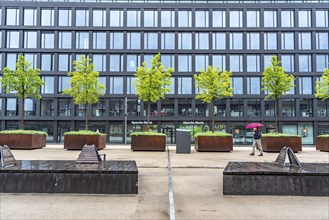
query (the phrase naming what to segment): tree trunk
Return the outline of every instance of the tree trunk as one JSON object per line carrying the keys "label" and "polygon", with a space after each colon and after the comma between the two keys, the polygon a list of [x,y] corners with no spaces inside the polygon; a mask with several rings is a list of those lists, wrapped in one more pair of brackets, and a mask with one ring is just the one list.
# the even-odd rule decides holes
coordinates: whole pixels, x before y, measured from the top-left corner
{"label": "tree trunk", "polygon": [[147,129],[149,133],[150,131],[150,123],[149,125],[150,119],[150,101],[148,101],[148,105],[147,120]]}
{"label": "tree trunk", "polygon": [[212,101],[212,131],[214,134],[214,122],[215,124],[214,117],[214,98]]}
{"label": "tree trunk", "polygon": [[276,133],[280,132],[279,131],[278,120],[279,104],[279,101],[277,97],[275,101],[276,108],[275,112],[276,124]]}
{"label": "tree trunk", "polygon": [[85,130],[88,130],[88,104],[85,104]]}
{"label": "tree trunk", "polygon": [[22,104],[21,115],[21,129],[24,130],[24,110],[25,106],[24,108],[25,100],[24,98],[20,99],[22,100]]}

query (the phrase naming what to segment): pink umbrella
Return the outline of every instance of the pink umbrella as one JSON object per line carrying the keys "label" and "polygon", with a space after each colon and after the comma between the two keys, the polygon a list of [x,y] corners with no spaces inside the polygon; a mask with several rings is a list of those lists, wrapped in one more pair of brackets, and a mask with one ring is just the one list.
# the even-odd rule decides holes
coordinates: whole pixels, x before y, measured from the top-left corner
{"label": "pink umbrella", "polygon": [[249,124],[245,127],[248,128],[252,129],[252,128],[264,126],[263,124],[259,123],[253,123]]}

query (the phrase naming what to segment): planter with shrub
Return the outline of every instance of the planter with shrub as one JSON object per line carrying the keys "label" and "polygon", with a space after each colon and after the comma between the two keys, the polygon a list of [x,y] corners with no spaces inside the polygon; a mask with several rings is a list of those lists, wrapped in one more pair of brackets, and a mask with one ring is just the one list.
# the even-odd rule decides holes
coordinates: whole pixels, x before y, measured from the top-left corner
{"label": "planter with shrub", "polygon": [[46,146],[46,140],[47,134],[46,132],[30,130],[6,130],[0,132],[0,145],[6,145],[11,149],[33,149],[42,148]]}
{"label": "planter with shrub", "polygon": [[286,134],[280,133],[268,133],[262,135],[262,143],[263,151],[266,152],[280,152],[283,147],[286,146],[291,148],[295,153],[299,151],[302,151],[302,141],[301,136],[297,135]]}
{"label": "planter with shrub", "polygon": [[316,150],[324,151],[329,152],[329,135],[319,135],[316,139]]}
{"label": "planter with shrub", "polygon": [[132,133],[131,134],[131,150],[136,151],[165,151],[166,145],[166,135],[161,133],[149,132],[134,132]]}
{"label": "planter with shrub", "polygon": [[202,133],[199,133],[195,134],[195,149],[200,152],[228,152],[233,151],[233,138],[231,134],[219,132],[206,132]]}
{"label": "planter with shrub", "polygon": [[94,145],[96,146],[98,150],[102,149],[106,147],[106,134],[84,130],[80,131],[75,131],[65,132],[64,135],[64,149],[73,150],[80,150],[82,149],[84,145]]}

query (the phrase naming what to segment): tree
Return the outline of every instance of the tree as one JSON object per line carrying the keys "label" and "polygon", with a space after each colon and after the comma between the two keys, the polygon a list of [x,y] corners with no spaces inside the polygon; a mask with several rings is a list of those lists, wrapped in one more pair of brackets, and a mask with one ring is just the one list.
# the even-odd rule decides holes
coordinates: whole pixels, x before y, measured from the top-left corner
{"label": "tree", "polygon": [[262,90],[266,92],[265,100],[271,98],[275,100],[275,105],[276,129],[277,127],[276,132],[278,131],[278,110],[279,112],[278,106],[279,98],[285,96],[286,92],[291,90],[291,88],[295,86],[293,82],[295,78],[293,75],[286,74],[284,69],[280,65],[281,62],[277,59],[277,56],[273,56],[271,59],[271,63],[272,65],[267,67],[263,73],[262,75],[263,77],[261,82],[263,87]]}
{"label": "tree", "polygon": [[136,73],[134,74],[136,77],[134,84],[136,87],[136,93],[140,100],[148,103],[147,117],[148,125],[148,130],[150,130],[149,122],[150,120],[150,106],[151,102],[154,103],[161,99],[164,99],[165,94],[172,91],[167,87],[171,85],[171,74],[174,70],[171,68],[165,69],[166,67],[162,65],[160,61],[160,57],[161,57],[160,53],[156,54],[151,61],[151,68],[148,68],[145,60],[139,68],[138,66]]}
{"label": "tree", "polygon": [[326,68],[323,73],[323,74],[321,78],[322,80],[317,82],[316,85],[316,92],[315,96],[320,99],[325,100],[329,98],[329,69],[327,68]]}
{"label": "tree", "polygon": [[41,99],[40,91],[40,87],[45,84],[41,79],[39,75],[40,75],[40,69],[32,69],[32,63],[25,60],[25,58],[23,55],[19,55],[16,65],[16,70],[10,70],[7,66],[3,70],[3,74],[2,83],[6,93],[14,92],[19,99],[21,99],[22,104],[21,113],[21,128],[24,129],[24,107],[25,99],[28,97],[37,99]]}
{"label": "tree", "polygon": [[69,95],[73,97],[74,103],[78,105],[81,104],[85,105],[85,130],[88,130],[88,114],[89,104],[94,104],[99,102],[99,97],[104,95],[104,91],[105,87],[103,84],[99,84],[98,81],[99,72],[94,70],[94,65],[91,61],[91,59],[81,56],[79,61],[73,61],[73,65],[74,71],[67,74],[72,78],[70,80],[71,88],[64,90],[63,94]]}
{"label": "tree", "polygon": [[201,70],[199,75],[196,74],[194,75],[196,87],[202,91],[196,95],[196,99],[200,99],[205,103],[212,103],[212,132],[214,132],[214,101],[217,97],[217,99],[221,99],[225,97],[231,97],[233,89],[232,90],[230,77],[232,76],[232,72],[226,71],[222,72],[218,69],[214,69],[212,66],[208,66],[207,71]]}

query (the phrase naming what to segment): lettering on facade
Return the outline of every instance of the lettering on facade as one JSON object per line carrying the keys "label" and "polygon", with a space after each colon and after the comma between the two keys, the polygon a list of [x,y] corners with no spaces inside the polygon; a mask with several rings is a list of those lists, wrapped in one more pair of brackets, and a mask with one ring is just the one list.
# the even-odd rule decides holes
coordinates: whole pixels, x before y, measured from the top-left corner
{"label": "lettering on facade", "polygon": [[203,125],[204,123],[205,122],[193,121],[183,121],[183,124],[186,125]]}
{"label": "lettering on facade", "polygon": [[[148,124],[147,121],[133,121],[130,123],[134,125],[139,124],[143,124],[141,125],[146,124],[147,125]],[[149,124],[153,124],[151,120],[149,123]]]}

